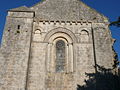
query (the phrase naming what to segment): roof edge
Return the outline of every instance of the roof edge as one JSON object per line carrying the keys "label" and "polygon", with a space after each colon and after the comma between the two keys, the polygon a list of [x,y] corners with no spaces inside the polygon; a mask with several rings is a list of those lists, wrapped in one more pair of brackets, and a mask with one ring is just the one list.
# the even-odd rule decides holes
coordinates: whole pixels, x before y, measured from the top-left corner
{"label": "roof edge", "polygon": [[14,8],[7,11],[19,12],[35,12],[28,7],[26,6],[22,6],[20,7]]}
{"label": "roof edge", "polygon": [[97,11],[97,10],[91,7],[82,1],[78,0],[79,1],[85,5],[85,6],[89,8],[103,17],[105,18],[103,19],[107,19],[109,22],[109,18],[101,13]]}

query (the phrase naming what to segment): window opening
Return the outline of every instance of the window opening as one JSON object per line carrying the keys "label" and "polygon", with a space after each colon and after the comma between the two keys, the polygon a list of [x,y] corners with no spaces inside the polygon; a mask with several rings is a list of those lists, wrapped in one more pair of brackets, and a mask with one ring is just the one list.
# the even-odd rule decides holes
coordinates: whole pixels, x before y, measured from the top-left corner
{"label": "window opening", "polygon": [[65,67],[65,42],[62,40],[60,40],[56,42],[56,72],[60,72],[64,71]]}
{"label": "window opening", "polygon": [[20,29],[20,25],[18,25],[18,29]]}

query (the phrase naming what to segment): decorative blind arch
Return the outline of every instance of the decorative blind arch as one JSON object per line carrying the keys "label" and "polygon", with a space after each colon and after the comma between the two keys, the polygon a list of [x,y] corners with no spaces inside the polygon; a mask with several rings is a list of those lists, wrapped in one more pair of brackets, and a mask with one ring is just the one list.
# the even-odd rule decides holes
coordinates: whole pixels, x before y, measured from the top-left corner
{"label": "decorative blind arch", "polygon": [[89,42],[89,32],[88,31],[83,29],[83,30],[81,31],[80,40],[83,44],[85,41],[85,43]]}
{"label": "decorative blind arch", "polygon": [[36,29],[34,32],[34,34],[41,34],[41,30],[40,29]]}
{"label": "decorative blind arch", "polygon": [[41,41],[41,30],[40,29],[36,29],[34,32],[33,39],[33,41]]}

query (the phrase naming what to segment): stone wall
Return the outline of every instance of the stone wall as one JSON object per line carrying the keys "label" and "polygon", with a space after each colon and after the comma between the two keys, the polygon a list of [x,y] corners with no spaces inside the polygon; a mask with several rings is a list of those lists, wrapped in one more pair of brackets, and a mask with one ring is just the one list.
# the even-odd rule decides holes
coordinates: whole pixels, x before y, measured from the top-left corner
{"label": "stone wall", "polygon": [[92,29],[93,27],[94,39],[95,47],[96,59],[97,63],[101,66],[103,66],[107,69],[110,68],[111,69],[113,64],[115,63],[113,63],[114,59],[114,55],[113,57],[114,53],[114,50],[113,52],[112,48],[114,41],[114,39],[112,39],[111,34],[109,30],[108,24],[102,23],[94,23]]}
{"label": "stone wall", "polygon": [[[26,10],[20,10],[16,9],[8,12],[4,34],[0,51],[0,90],[76,90],[79,86],[86,85],[85,81],[91,79],[90,77],[86,76],[86,73],[96,73],[98,69],[96,65],[102,66],[108,69],[112,69],[114,52],[112,50],[113,40],[110,33],[108,26],[108,21],[106,17],[98,13],[83,3],[76,0],[45,0],[45,1],[34,6],[30,8],[22,7]],[[55,72],[56,64],[56,54],[55,45],[58,40],[63,40],[65,43],[65,70],[61,72]],[[30,9],[36,12],[35,13],[31,11],[25,11]]]}
{"label": "stone wall", "polygon": [[[0,74],[0,90],[25,90],[26,85],[26,81],[27,71],[28,66],[29,52],[31,40],[31,35],[33,23],[33,19],[31,15],[33,13],[30,13],[30,16],[28,12],[24,13],[22,13],[23,15],[24,16],[27,14],[27,16],[26,17],[23,17],[19,16],[18,12],[9,12],[7,18],[6,22],[5,29],[2,42],[1,48],[2,60],[0,57],[0,63],[1,61],[0,67],[1,65]],[[15,14],[17,15],[12,15],[10,14]]]}
{"label": "stone wall", "polygon": [[[92,36],[91,23],[89,22],[84,22],[84,24],[81,20],[81,22],[61,22],[43,21],[35,22],[34,21],[33,38],[33,43],[31,60],[34,61],[33,63],[39,62],[43,62],[42,65],[45,69],[41,69],[45,71],[43,74],[42,71],[40,71],[40,68],[36,68],[34,69],[34,67],[40,67],[38,63],[37,64],[37,65],[30,63],[32,64],[31,71],[33,68],[35,73],[31,73],[29,74],[33,76],[30,78],[32,84],[35,86],[39,86],[39,85],[40,82],[38,80],[37,83],[35,78],[32,79],[32,77],[36,75],[37,74],[37,76],[36,78],[40,78],[40,76],[42,76],[47,80],[42,79],[42,82],[45,82],[45,87],[50,88],[47,90],[56,90],[55,88],[59,89],[60,86],[63,90],[67,90],[71,88],[71,90],[75,90],[77,88],[77,84],[78,84],[82,85],[86,83],[84,81],[86,78],[85,73],[90,73],[90,72],[94,73],[95,72],[94,65],[95,67],[94,61]],[[47,55],[55,52],[51,52],[47,51],[47,48],[46,48],[49,43],[49,40],[53,35],[54,37],[54,33],[50,36],[47,34],[52,32],[55,31],[55,33],[57,33],[61,32],[66,33],[71,36],[72,36],[69,32],[73,33],[76,39],[76,42],[73,43],[73,65],[73,72],[57,73],[54,72],[56,71],[48,72],[47,69],[47,64],[44,63],[48,63],[47,60],[47,56],[44,60],[43,57],[42,55],[41,57],[41,53]],[[66,82],[65,84],[61,85],[57,85],[57,82],[61,83]],[[62,78],[66,78],[64,77],[68,77],[68,79],[72,79],[70,81]],[[43,85],[39,87],[42,89],[44,85]],[[63,34],[61,34],[61,37],[65,35]],[[48,41],[46,41],[45,37],[46,39],[47,37]],[[71,84],[67,86],[67,83]],[[39,88],[34,88],[38,90]],[[73,78],[69,78],[69,76],[71,77]],[[42,57],[42,59],[39,58]],[[50,56],[49,59],[51,58]],[[65,38],[67,38],[66,36]],[[42,51],[41,49],[42,47]],[[45,77],[43,76],[45,75]],[[29,87],[31,87],[30,85]],[[36,52],[38,53],[35,53]]]}

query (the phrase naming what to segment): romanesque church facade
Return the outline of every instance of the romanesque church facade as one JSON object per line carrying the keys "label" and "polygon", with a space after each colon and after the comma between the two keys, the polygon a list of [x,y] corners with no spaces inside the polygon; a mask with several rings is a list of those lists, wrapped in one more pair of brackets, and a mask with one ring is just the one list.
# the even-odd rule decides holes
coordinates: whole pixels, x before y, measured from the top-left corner
{"label": "romanesque church facade", "polygon": [[80,90],[82,89],[77,89],[79,85],[81,86],[87,84],[84,82],[90,78],[86,76],[86,73],[96,73],[98,70],[97,65],[102,66],[108,69],[112,69],[114,57],[114,53],[112,49],[113,41],[108,25],[110,24],[107,18],[93,9],[89,7],[81,1],[77,0],[44,0],[31,7],[25,7],[25,6],[9,10],[7,15],[5,28],[3,36],[0,54],[0,90]]}

